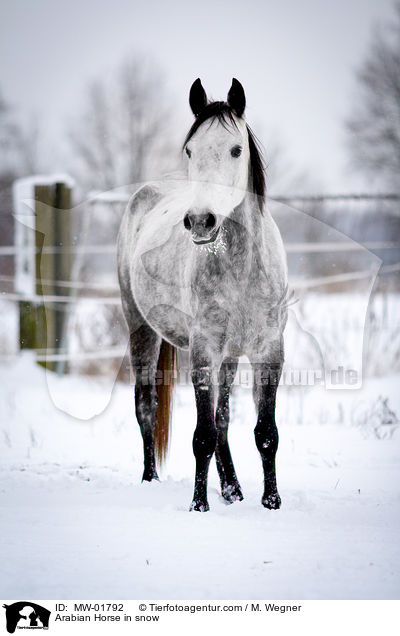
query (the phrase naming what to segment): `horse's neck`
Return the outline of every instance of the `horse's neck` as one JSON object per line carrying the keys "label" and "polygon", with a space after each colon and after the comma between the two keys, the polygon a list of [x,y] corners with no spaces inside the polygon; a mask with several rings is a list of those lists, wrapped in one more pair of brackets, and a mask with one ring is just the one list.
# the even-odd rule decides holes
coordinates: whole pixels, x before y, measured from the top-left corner
{"label": "horse's neck", "polygon": [[234,211],[231,218],[245,230],[244,235],[247,237],[249,253],[254,245],[258,247],[264,242],[264,231],[263,216],[259,207],[257,196],[248,192],[239,206]]}

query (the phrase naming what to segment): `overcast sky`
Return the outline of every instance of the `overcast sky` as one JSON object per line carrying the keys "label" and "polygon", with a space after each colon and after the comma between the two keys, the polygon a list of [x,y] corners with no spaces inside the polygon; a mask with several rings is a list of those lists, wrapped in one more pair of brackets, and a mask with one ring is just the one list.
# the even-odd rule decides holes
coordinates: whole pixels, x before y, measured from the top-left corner
{"label": "overcast sky", "polygon": [[0,7],[0,86],[6,99],[18,107],[22,117],[34,112],[43,117],[55,144],[68,118],[80,106],[84,86],[90,78],[110,74],[122,58],[135,51],[151,55],[164,69],[182,127],[182,140],[191,119],[186,99],[192,80],[200,76],[208,93],[217,99],[225,98],[233,75],[245,86],[248,106],[247,119],[264,144],[272,136],[279,137],[297,167],[313,174],[326,191],[335,192],[359,189],[365,184],[348,174],[344,143],[343,120],[349,112],[355,95],[353,73],[365,56],[374,21],[391,19],[392,0],[222,0],[143,0],[2,0]]}

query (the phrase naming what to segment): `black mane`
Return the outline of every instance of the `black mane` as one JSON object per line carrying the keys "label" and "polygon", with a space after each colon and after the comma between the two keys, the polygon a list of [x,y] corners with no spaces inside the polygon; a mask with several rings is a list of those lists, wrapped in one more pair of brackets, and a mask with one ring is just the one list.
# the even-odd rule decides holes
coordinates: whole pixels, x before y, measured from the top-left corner
{"label": "black mane", "polygon": [[[252,185],[252,191],[259,197],[260,209],[262,211],[264,205],[266,188],[265,175],[265,167],[259,143],[250,127],[246,123],[246,127],[248,134],[248,139],[250,155],[250,177]],[[225,127],[229,124],[237,128],[234,117],[234,113],[230,107],[226,102],[216,101],[208,104],[199,114],[196,118],[185,139],[183,146],[184,148],[197,131],[202,124],[210,118],[212,123],[215,119]]]}

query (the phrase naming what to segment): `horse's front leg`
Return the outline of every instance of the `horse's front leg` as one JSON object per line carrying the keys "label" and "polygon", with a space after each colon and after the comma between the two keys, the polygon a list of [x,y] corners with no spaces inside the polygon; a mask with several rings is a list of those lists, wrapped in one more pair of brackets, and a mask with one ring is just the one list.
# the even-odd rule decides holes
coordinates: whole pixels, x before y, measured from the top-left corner
{"label": "horse's front leg", "polygon": [[235,471],[228,442],[228,429],[230,416],[229,409],[229,404],[230,390],[235,378],[237,368],[238,360],[234,358],[227,358],[222,363],[219,375],[219,391],[216,415],[217,438],[216,455],[216,462],[221,484],[221,489],[222,495],[226,502],[231,503],[235,501],[244,499],[242,493]]}
{"label": "horse's front leg", "polygon": [[254,372],[254,384],[256,400],[256,405],[258,408],[258,413],[257,424],[254,430],[256,445],[260,453],[262,461],[264,474],[264,492],[262,498],[262,505],[267,508],[272,509],[279,509],[282,502],[277,489],[275,461],[279,438],[275,418],[276,393],[281,373],[282,367],[281,363],[274,364],[268,363],[256,365]]}
{"label": "horse's front leg", "polygon": [[190,510],[203,511],[209,511],[207,496],[207,484],[209,465],[216,446],[217,436],[214,415],[214,395],[211,360],[207,359],[204,354],[199,352],[198,348],[194,347],[191,353],[192,369],[192,379],[194,387],[197,411],[197,424],[193,439],[193,450],[196,461],[196,468],[194,494]]}

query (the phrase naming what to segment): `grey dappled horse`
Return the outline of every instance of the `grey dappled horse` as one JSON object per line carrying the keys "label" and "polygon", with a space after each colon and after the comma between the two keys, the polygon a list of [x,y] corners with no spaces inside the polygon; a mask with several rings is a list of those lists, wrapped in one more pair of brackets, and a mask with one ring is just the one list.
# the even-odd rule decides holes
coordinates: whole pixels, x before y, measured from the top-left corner
{"label": "grey dappled horse", "polygon": [[158,479],[155,456],[162,460],[167,448],[172,385],[176,348],[188,349],[197,408],[197,423],[193,440],[196,469],[194,494],[191,510],[208,511],[207,479],[210,460],[215,451],[223,498],[228,502],[242,499],[243,495],[234,469],[227,438],[229,419],[229,394],[236,373],[239,356],[247,355],[254,372],[253,392],[258,416],[254,434],[264,469],[264,491],[261,502],[266,508],[278,509],[281,502],[276,486],[275,464],[278,436],[275,420],[275,399],[283,362],[283,332],[287,317],[287,266],[280,233],[264,204],[265,184],[263,161],[255,138],[244,120],[245,96],[242,85],[234,78],[226,102],[209,102],[199,78],[191,86],[189,101],[195,119],[183,146],[187,156],[188,174],[184,180],[168,180],[144,185],[132,197],[123,218],[118,239],[118,267],[123,309],[129,329],[132,368],[136,377],[135,395],[136,413],[144,444],[144,481]]}

